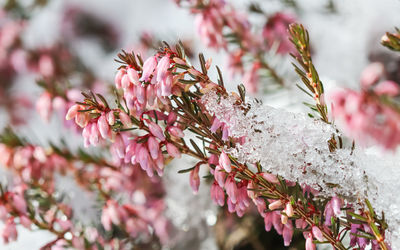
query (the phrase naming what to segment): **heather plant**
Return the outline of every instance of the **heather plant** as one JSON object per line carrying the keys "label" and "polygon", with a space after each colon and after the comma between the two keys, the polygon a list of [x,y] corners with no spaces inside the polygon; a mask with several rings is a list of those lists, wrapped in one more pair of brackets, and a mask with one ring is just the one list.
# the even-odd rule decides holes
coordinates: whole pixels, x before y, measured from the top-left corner
{"label": "heather plant", "polygon": [[[397,176],[396,162],[369,155],[359,145],[374,142],[393,153],[399,143],[399,85],[387,76],[384,64],[373,63],[364,70],[360,78],[361,92],[345,89],[336,91],[327,99],[322,81],[313,62],[308,31],[291,14],[275,13],[269,16],[257,5],[251,5],[250,13],[267,17],[261,31],[253,27],[245,12],[240,12],[225,0],[176,1],[179,6],[186,7],[196,16],[195,26],[207,48],[225,51],[229,56],[229,73],[243,75],[243,84],[238,84],[237,91],[229,92],[223,71],[201,52],[195,59],[190,46],[181,42],[172,43],[162,42],[157,50],[155,40],[145,32],[135,50],[119,52],[115,60],[119,64],[111,87],[95,75],[74,52],[65,40],[51,47],[35,50],[25,48],[18,34],[22,28],[8,16],[4,22],[14,27],[11,32],[2,26],[0,37],[7,31],[9,40],[0,39],[0,49],[16,55],[4,58],[4,80],[8,85],[21,67],[40,76],[38,82],[43,91],[35,105],[38,115],[48,122],[55,111],[65,118],[66,127],[82,136],[84,148],[73,148],[64,142],[51,142],[48,146],[30,142],[9,125],[0,136],[0,162],[12,176],[10,184],[0,184],[0,218],[4,223],[1,234],[5,243],[18,239],[17,224],[31,230],[42,229],[56,236],[41,249],[128,249],[141,248],[158,249],[169,245],[173,228],[167,216],[163,175],[174,166],[179,166],[178,174],[186,175],[193,193],[198,194],[200,185],[209,189],[210,199],[224,210],[240,218],[256,214],[264,223],[265,231],[275,230],[283,239],[284,246],[290,246],[295,232],[302,234],[306,250],[316,249],[318,244],[327,244],[336,249],[397,249],[400,241],[398,210],[399,199],[391,197],[397,187],[394,183]],[[266,70],[276,86],[289,87],[291,81],[282,77],[270,64],[270,57],[291,53],[293,66],[302,83],[297,85],[313,102],[305,104],[312,110],[308,114],[294,113],[264,105],[261,101],[247,95],[246,91],[260,94],[261,71]],[[98,207],[95,221],[90,224],[83,223],[83,215],[73,209],[57,186],[57,181],[67,176],[85,192],[94,196]],[[86,16],[78,9],[70,8],[64,19],[65,32],[74,39],[83,32],[70,16]],[[115,28],[106,24],[97,26],[105,51],[116,45]],[[398,33],[386,33],[381,43],[393,51],[398,51],[399,38]],[[193,158],[194,165],[179,165],[177,158]],[[78,83],[72,86],[67,82],[79,72]],[[10,1],[11,10],[19,10],[17,2]],[[16,111],[5,102],[10,115]],[[83,20],[96,18],[90,15]]]}
{"label": "heather plant", "polygon": [[[229,94],[226,90],[221,74],[216,84],[208,76],[211,60],[206,60],[203,55],[199,54],[200,69],[196,69],[187,59],[181,45],[172,48],[167,44],[154,55],[143,61],[139,55],[125,53],[119,54],[121,66],[115,78],[116,88],[122,90],[122,100],[117,99],[118,107],[113,108],[100,96],[84,93],[85,99],[71,108],[66,119],[74,119],[82,127],[86,145],[97,145],[104,140],[111,141],[116,156],[126,163],[139,166],[151,177],[156,173],[162,175],[167,158],[180,158],[182,153],[196,158],[200,161],[194,166],[179,172],[190,172],[189,177],[192,190],[196,193],[200,184],[199,168],[207,167],[214,179],[210,192],[213,200],[221,206],[226,204],[230,212],[243,216],[253,200],[266,224],[266,230],[270,230],[272,225],[283,236],[285,245],[289,245],[295,228],[304,231],[307,249],[315,248],[314,243],[329,243],[338,249],[346,249],[341,240],[343,235],[350,232],[352,240],[351,245],[363,248],[370,243],[375,248],[387,249],[385,238],[386,223],[375,213],[366,195],[361,193],[356,196],[349,194],[356,184],[370,185],[356,175],[360,169],[350,150],[345,148],[339,135],[328,119],[327,108],[323,98],[323,87],[310,56],[307,31],[300,25],[293,24],[290,29],[292,40],[301,56],[296,57],[303,70],[296,66],[296,71],[300,74],[316,103],[312,108],[319,113],[321,121],[308,119],[313,125],[308,128],[298,124],[303,118],[294,116],[286,122],[289,127],[292,120],[298,122],[294,131],[277,131],[270,122],[260,117],[260,113],[275,121],[276,111],[261,108],[257,101],[246,101],[245,90],[242,85],[238,87],[238,93]],[[284,132],[289,133],[292,141],[298,139],[303,146],[296,146],[300,152],[290,155],[295,161],[289,161],[286,167],[281,158],[269,159],[259,155],[267,146],[273,155],[278,143],[283,143]],[[323,169],[338,171],[340,165],[354,168],[344,177],[353,179],[354,183],[342,186],[332,173]],[[199,142],[189,138],[189,145],[185,139],[187,131],[193,133]],[[127,140],[122,139],[127,130],[133,130],[134,136]],[[276,167],[293,169],[289,171],[282,169],[282,175],[276,175]],[[304,130],[316,134],[309,141]],[[313,179],[321,173],[325,179],[320,181]],[[275,163],[279,166],[262,167],[264,162],[268,165]],[[356,198],[365,198],[361,203]],[[279,110],[280,117],[285,115]],[[307,162],[315,157],[314,161]]]}

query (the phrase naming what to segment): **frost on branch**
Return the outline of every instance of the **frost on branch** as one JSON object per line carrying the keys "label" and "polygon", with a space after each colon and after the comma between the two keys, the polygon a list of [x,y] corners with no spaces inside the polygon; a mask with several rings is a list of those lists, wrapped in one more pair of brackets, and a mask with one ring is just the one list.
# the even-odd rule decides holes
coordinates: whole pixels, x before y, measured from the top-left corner
{"label": "frost on branch", "polygon": [[210,92],[202,97],[202,101],[209,112],[215,115],[220,121],[229,125],[230,135],[234,137],[245,137],[246,141],[242,144],[237,144],[228,152],[241,163],[253,164],[259,162],[265,170],[281,176],[285,179],[309,185],[319,191],[321,195],[326,196],[341,195],[349,202],[353,203],[368,198],[378,213],[384,212],[389,225],[392,247],[400,246],[400,229],[397,229],[400,224],[400,209],[394,204],[400,204],[400,199],[392,196],[398,188],[394,180],[400,176],[400,170],[394,162],[384,162],[376,157],[357,151],[353,152],[347,148],[338,149],[333,152],[329,151],[328,142],[333,134],[337,133],[334,127],[319,120],[312,119],[303,114],[297,114],[263,105],[255,100],[249,100],[245,106],[240,106],[235,103],[237,99],[233,96],[223,97],[219,96],[214,92]]}
{"label": "frost on branch", "polygon": [[[350,150],[342,149],[330,154],[327,142],[336,131],[333,127],[318,120],[312,120],[304,115],[292,113],[262,105],[256,101],[247,102],[250,108],[247,112],[243,111],[246,107],[234,105],[235,100],[233,96],[220,100],[214,92],[203,97],[207,109],[219,119],[229,125],[231,136],[236,137],[245,136],[246,141],[243,145],[237,144],[230,154],[243,163],[254,163],[259,162],[266,170],[279,175],[288,180],[297,181],[303,184],[307,184],[319,191],[330,194],[334,191],[345,196],[353,195],[355,189],[361,194],[366,190],[359,189],[363,178],[362,170],[353,164]],[[341,184],[343,180],[343,184],[339,189],[331,184]]]}

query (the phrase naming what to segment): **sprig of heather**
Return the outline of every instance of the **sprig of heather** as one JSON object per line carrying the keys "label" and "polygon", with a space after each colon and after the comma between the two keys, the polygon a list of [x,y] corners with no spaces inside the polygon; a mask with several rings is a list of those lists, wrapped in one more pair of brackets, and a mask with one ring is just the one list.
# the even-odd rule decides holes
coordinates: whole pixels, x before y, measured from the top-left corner
{"label": "sprig of heather", "polygon": [[[346,112],[344,106],[346,102],[352,102],[348,98],[352,98],[354,103],[358,103],[354,108],[357,110],[364,106],[366,112],[361,111],[358,115],[358,117],[364,116],[365,121],[361,122],[359,117],[358,122],[348,123],[355,126],[348,130],[363,131],[374,131],[373,136],[381,138],[384,142],[387,148],[393,147],[393,141],[398,140],[394,138],[389,139],[381,136],[377,136],[378,132],[373,129],[374,125],[364,128],[354,127],[358,124],[374,124],[374,118],[377,114],[378,110],[383,110],[383,113],[389,113],[388,109],[373,108],[369,109],[365,107],[370,106],[374,99],[379,101],[379,96],[383,98],[388,95],[394,96],[399,94],[400,90],[397,85],[389,81],[385,81],[374,87],[374,91],[367,91],[367,89],[372,90],[372,87],[379,79],[377,71],[384,71],[382,70],[376,70],[377,66],[373,64],[372,68],[365,73],[362,81],[365,91],[360,97],[355,91],[337,91],[333,96],[333,101],[335,104],[332,109],[334,118],[342,118],[345,114],[347,119],[352,119],[350,114]],[[318,112],[321,120],[329,124],[328,113],[326,104],[324,100],[324,90],[323,85],[319,78],[317,71],[312,61],[309,44],[309,35],[307,30],[300,24],[291,24],[289,31],[291,35],[291,41],[295,45],[300,56],[291,55],[300,65],[302,69],[293,63],[295,70],[299,75],[308,91],[297,85],[303,92],[312,97],[315,101],[316,105],[307,104],[312,110]],[[369,201],[365,200],[363,208],[358,211],[363,216],[349,212],[348,216],[359,218],[362,223],[356,223],[353,219],[349,220],[351,229],[352,245],[358,244],[361,248],[365,248],[368,243],[364,238],[373,239],[372,246],[375,248],[388,249],[387,245],[384,241],[384,232],[387,227],[384,221],[376,216]],[[342,148],[342,140],[340,136],[332,135],[332,139],[328,141],[330,152],[338,148]],[[368,237],[362,234],[357,234],[357,230],[361,230],[361,228],[365,229],[363,233],[368,233]],[[394,128],[386,123],[384,127]],[[378,102],[375,101],[374,107],[379,106]],[[391,120],[395,120],[397,116],[391,116]],[[339,145],[336,144],[339,140]],[[312,117],[314,115],[308,114]],[[391,121],[385,121],[391,123]]]}
{"label": "sprig of heather", "polygon": [[[313,98],[316,104],[305,103],[313,112],[317,112],[319,115],[321,120],[329,124],[331,123],[328,117],[328,109],[325,100],[324,88],[317,71],[312,61],[310,47],[309,35],[307,30],[300,24],[291,24],[289,27],[289,32],[291,37],[290,40],[297,49],[298,55],[292,54],[291,55],[300,65],[300,67],[293,63],[292,64],[294,67],[296,72],[300,77],[306,88],[306,89],[297,84],[295,85],[309,96]],[[338,148],[343,148],[342,137],[333,135],[329,142],[329,148],[331,152]],[[309,113],[308,115],[313,118],[313,114]]]}
{"label": "sprig of heather", "polygon": [[[232,75],[239,74],[243,75],[243,81],[249,92],[254,94],[258,92],[259,88],[260,75],[263,70],[268,72],[272,80],[279,86],[285,86],[285,79],[279,75],[274,67],[265,56],[266,51],[270,51],[277,45],[276,53],[281,54],[286,54],[294,49],[288,41],[287,26],[296,20],[292,15],[284,13],[277,13],[269,17],[265,15],[267,20],[259,35],[253,32],[254,28],[245,14],[235,9],[233,5],[221,0],[203,1],[177,0],[178,5],[183,6],[187,5],[191,12],[196,15],[195,25],[202,40],[208,47],[216,49],[223,49],[228,52],[228,64]],[[246,57],[251,59],[251,65],[245,65]],[[243,70],[248,66],[251,70]]]}
{"label": "sprig of heather", "polygon": [[18,236],[17,225],[21,225],[29,230],[44,230],[56,235],[55,239],[45,244],[41,249],[63,249],[67,247],[73,247],[77,249],[98,249],[98,247],[110,247],[117,243],[123,246],[129,246],[125,239],[119,239],[115,237],[110,239],[103,236],[102,231],[90,226],[84,226],[74,222],[73,209],[63,202],[53,193],[47,191],[40,185],[30,185],[20,184],[16,185],[9,190],[0,184],[0,211],[1,219],[5,224],[2,230],[2,236],[5,243],[16,240]]}
{"label": "sprig of heather", "polygon": [[316,111],[320,114],[321,118],[324,122],[329,123],[327,112],[327,107],[324,98],[324,90],[323,85],[319,78],[319,76],[313,63],[311,56],[308,31],[301,25],[297,24],[291,24],[289,30],[291,37],[290,39],[295,46],[300,55],[297,56],[292,53],[292,57],[300,64],[301,70],[297,65],[293,64],[295,70],[301,78],[308,91],[303,89],[300,85],[296,85],[307,94],[311,96],[315,101],[316,105],[311,105],[311,108]]}
{"label": "sprig of heather", "polygon": [[[163,215],[164,205],[162,198],[164,194],[160,180],[156,178],[143,178],[144,173],[138,169],[134,170],[113,164],[98,156],[93,156],[81,150],[74,154],[67,149],[51,145],[48,149],[35,145],[29,144],[14,133],[8,128],[0,137],[0,146],[1,164],[15,173],[15,180],[24,188],[16,199],[22,204],[31,204],[33,200],[37,201],[41,204],[48,204],[46,208],[34,209],[27,209],[46,215],[19,215],[24,223],[33,223],[43,230],[51,231],[59,237],[47,245],[71,245],[79,249],[91,249],[97,245],[95,238],[100,237],[99,244],[106,245],[118,241],[124,245],[137,245],[148,244],[144,241],[136,239],[153,237],[148,228],[154,228],[156,237],[162,242],[166,242],[168,238],[167,228],[168,222]],[[78,184],[88,191],[98,195],[101,205],[101,224],[104,229],[91,228],[80,233],[75,230],[75,223],[72,217],[68,217],[68,222],[61,221],[62,225],[69,225],[68,230],[61,231],[52,227],[54,222],[49,220],[38,222],[38,218],[46,218],[58,215],[48,214],[58,210],[58,206],[67,206],[62,201],[54,198],[59,196],[54,186],[56,173],[73,177]],[[147,196],[143,205],[130,201],[117,202],[114,196],[118,194],[125,194],[131,197],[137,190]],[[10,226],[14,225],[15,213],[11,211],[4,211],[4,217],[9,213]],[[43,202],[32,193],[38,192],[45,195]],[[85,238],[88,233],[96,235],[89,239]],[[6,200],[2,204],[6,207],[11,203]],[[110,238],[109,233],[114,233],[119,236]],[[66,235],[67,231],[74,236],[72,240],[70,236]],[[82,245],[84,241],[89,241],[87,246]],[[19,211],[27,211],[20,207]],[[76,228],[81,230],[79,224]]]}
{"label": "sprig of heather", "polygon": [[[41,229],[46,230],[56,235],[57,235],[57,240],[64,240],[64,234],[70,232],[72,224],[71,221],[71,209],[66,205],[60,202],[56,202],[55,198],[47,193],[39,186],[28,186],[24,184],[21,184],[14,186],[12,190],[8,190],[0,184],[0,200],[1,220],[5,223],[5,227],[2,232],[2,237],[7,244],[10,240],[16,240],[18,235],[16,227],[16,218],[19,218],[19,223],[28,229],[32,229],[32,224]],[[35,206],[33,202],[34,200],[39,202],[40,206]],[[67,242],[72,243],[70,238]]]}
{"label": "sprig of heather", "polygon": [[[332,114],[345,133],[362,145],[367,145],[372,142],[378,144],[387,150],[395,150],[400,143],[399,131],[400,111],[399,97],[400,95],[400,88],[397,79],[388,77],[387,69],[382,63],[374,62],[367,66],[361,74],[360,81],[361,90],[357,91],[347,88],[336,90],[332,92],[331,99],[333,103],[332,110]],[[390,34],[388,33],[382,41],[383,45],[396,51],[396,40],[399,44],[399,33]]]}
{"label": "sprig of heather", "polygon": [[381,44],[386,47],[394,51],[400,52],[400,29],[396,28],[395,29],[396,31],[392,33],[388,32],[381,38]]}
{"label": "sprig of heather", "polygon": [[[379,241],[383,240],[384,230],[375,214],[374,220],[368,220],[365,211],[346,212],[346,218],[340,217],[343,213],[341,209],[352,211],[339,197],[325,198],[316,196],[317,192],[309,187],[286,181],[279,177],[262,171],[262,166],[256,162],[250,165],[240,163],[226,152],[231,147],[247,138],[236,138],[230,134],[229,125],[220,121],[207,112],[200,98],[206,93],[214,92],[221,98],[228,98],[220,70],[217,83],[213,82],[208,75],[211,60],[206,60],[201,53],[199,57],[201,68],[197,69],[189,62],[182,47],[178,45],[173,49],[167,44],[154,55],[144,61],[140,56],[123,52],[118,58],[122,64],[114,80],[119,93],[115,108],[111,107],[104,99],[94,94],[84,94],[85,99],[71,108],[67,115],[67,119],[74,119],[87,131],[83,134],[87,145],[92,144],[96,145],[101,141],[111,141],[111,148],[117,148],[117,155],[123,163],[143,168],[150,177],[156,172],[161,176],[165,164],[174,158],[179,158],[182,153],[198,159],[198,163],[193,167],[179,171],[190,172],[190,183],[195,193],[199,186],[199,167],[207,168],[214,177],[211,192],[212,199],[221,206],[226,203],[229,211],[242,216],[252,201],[265,221],[267,232],[273,226],[284,238],[285,244],[289,246],[294,228],[304,230],[308,249],[314,249],[313,239],[319,243],[328,242],[337,249],[345,249],[341,241],[343,235],[350,231],[354,216],[365,218],[360,224],[363,235],[357,235],[356,242],[352,245],[368,243],[372,237],[368,230],[379,225]],[[251,107],[246,104],[244,86],[238,86],[239,92],[229,95],[236,99],[235,104],[244,112]],[[200,146],[191,138],[188,142],[185,135],[188,131],[200,141]]]}

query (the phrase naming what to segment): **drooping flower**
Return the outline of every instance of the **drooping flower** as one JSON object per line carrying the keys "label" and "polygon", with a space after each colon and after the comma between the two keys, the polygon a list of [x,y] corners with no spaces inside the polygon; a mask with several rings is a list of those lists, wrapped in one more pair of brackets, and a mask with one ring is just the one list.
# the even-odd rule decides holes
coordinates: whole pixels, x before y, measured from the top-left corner
{"label": "drooping flower", "polygon": [[291,42],[290,43],[288,30],[289,24],[293,23],[297,20],[292,14],[286,13],[277,12],[272,16],[268,18],[268,20],[263,29],[263,36],[269,49],[276,43],[278,44],[277,52],[281,54],[285,54],[296,50]]}
{"label": "drooping flower", "polygon": [[40,96],[36,104],[36,109],[42,119],[47,122],[49,121],[52,111],[52,98],[50,93],[46,91]]}
{"label": "drooping flower", "polygon": [[231,166],[231,162],[228,156],[225,152],[223,152],[220,154],[219,161],[219,165],[224,168],[226,172],[230,173],[232,169]]}
{"label": "drooping flower", "polygon": [[312,233],[315,238],[319,241],[323,242],[324,240],[324,238],[322,232],[319,228],[319,227],[316,226],[312,226]]}
{"label": "drooping flower", "polygon": [[197,193],[199,189],[200,182],[199,173],[199,165],[196,165],[192,171],[190,171],[190,175],[189,179],[190,181],[190,185],[194,193],[197,194]]}
{"label": "drooping flower", "polygon": [[148,82],[153,73],[156,68],[157,64],[157,59],[154,55],[153,57],[149,57],[144,63],[143,66],[143,70],[142,75],[140,79],[140,81],[143,81]]}

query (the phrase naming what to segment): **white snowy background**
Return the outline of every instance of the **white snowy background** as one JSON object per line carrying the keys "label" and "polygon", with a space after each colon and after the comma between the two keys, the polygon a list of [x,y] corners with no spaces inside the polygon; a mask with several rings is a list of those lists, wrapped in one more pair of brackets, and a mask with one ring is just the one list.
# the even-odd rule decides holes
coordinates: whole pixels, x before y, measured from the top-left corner
{"label": "white snowy background", "polygon": [[[328,1],[302,0],[298,2],[301,9],[300,20],[309,30],[315,55],[313,59],[328,92],[336,86],[345,86],[358,89],[358,79],[361,71],[368,62],[368,53],[373,49],[377,49],[380,37],[384,32],[400,26],[400,1],[396,0],[347,0],[334,1],[338,12],[334,14],[328,13],[324,7]],[[170,41],[191,37],[200,50],[205,52],[206,57],[213,57],[214,64],[225,66],[224,57],[203,47],[198,36],[194,30],[193,17],[184,9],[177,8],[173,2],[168,0],[52,0],[50,4],[39,12],[31,23],[25,38],[32,47],[51,43],[62,36],[58,29],[62,12],[66,5],[79,5],[111,21],[123,32],[123,46],[128,46],[137,40],[136,36],[143,30],[149,30],[158,37]],[[216,208],[210,199],[208,187],[201,185],[199,195],[193,196],[188,183],[188,176],[175,174],[177,170],[188,164],[189,159],[184,159],[180,162],[174,161],[165,179],[168,195],[168,214],[173,222],[181,231],[175,238],[175,242],[180,242],[175,249],[216,249],[212,233],[212,226],[216,219]],[[81,145],[81,139],[64,130],[60,121],[54,118],[50,124],[45,124],[37,117],[33,117],[29,128],[20,132],[33,141],[44,144],[49,140],[56,141],[56,138],[75,138],[69,145]],[[112,81],[117,65],[113,60],[116,53],[106,56],[98,53],[100,49],[88,42],[80,42],[76,47],[99,76]],[[43,231],[30,232],[20,227],[18,241],[7,245],[0,244],[0,249],[12,250],[37,249],[54,237]],[[299,111],[304,110],[300,103],[303,97],[297,89],[283,91],[263,101],[274,106]],[[58,187],[68,190],[70,199],[75,207],[79,206],[84,215],[90,217],[91,205],[87,198],[67,180],[61,180]],[[22,88],[37,97],[40,91],[29,76],[19,79],[18,89]],[[281,8],[279,1],[259,1],[269,14]],[[245,0],[232,1],[238,8],[242,8],[249,2]],[[5,116],[0,113],[0,128],[6,124]],[[232,90],[239,80],[235,79],[230,84]],[[4,176],[0,181],[6,181]]]}

